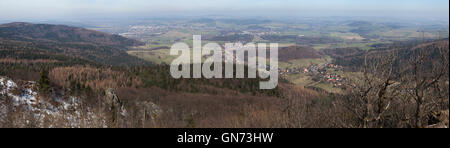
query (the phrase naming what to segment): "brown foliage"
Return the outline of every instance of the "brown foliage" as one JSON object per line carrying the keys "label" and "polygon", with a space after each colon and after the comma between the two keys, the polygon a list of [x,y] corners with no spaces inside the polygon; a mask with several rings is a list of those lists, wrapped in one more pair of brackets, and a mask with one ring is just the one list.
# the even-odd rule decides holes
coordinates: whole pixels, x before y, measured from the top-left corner
{"label": "brown foliage", "polygon": [[64,88],[70,88],[71,82],[75,81],[84,85],[88,86],[94,90],[100,91],[101,90],[105,90],[109,88],[113,88],[116,89],[122,87],[133,87],[141,84],[141,80],[137,77],[131,77],[125,72],[114,71],[114,70],[107,68],[97,68],[86,66],[88,67],[78,66],[74,66],[72,67],[58,67],[51,70],[49,75],[51,82],[56,84]]}

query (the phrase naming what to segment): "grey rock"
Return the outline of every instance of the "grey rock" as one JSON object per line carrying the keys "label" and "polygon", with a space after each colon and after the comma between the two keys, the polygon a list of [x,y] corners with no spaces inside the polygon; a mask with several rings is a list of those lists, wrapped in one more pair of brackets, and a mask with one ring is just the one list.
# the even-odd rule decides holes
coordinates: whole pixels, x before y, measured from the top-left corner
{"label": "grey rock", "polygon": [[163,110],[157,105],[152,102],[148,101],[143,101],[139,102],[136,102],[136,106],[140,108],[145,115],[145,119],[148,119],[153,120],[159,117],[163,112]]}

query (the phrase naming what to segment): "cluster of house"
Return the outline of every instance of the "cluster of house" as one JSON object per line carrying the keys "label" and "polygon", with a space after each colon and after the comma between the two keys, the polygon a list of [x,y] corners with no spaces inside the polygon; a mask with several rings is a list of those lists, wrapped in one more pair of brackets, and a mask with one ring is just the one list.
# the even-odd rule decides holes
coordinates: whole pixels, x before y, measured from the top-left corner
{"label": "cluster of house", "polygon": [[312,64],[309,66],[305,68],[293,67],[291,68],[279,69],[279,73],[281,76],[285,76],[291,74],[300,74],[302,73],[311,75],[317,79],[315,80],[320,80],[320,81],[329,83],[333,84],[334,87],[344,87],[345,82],[345,78],[342,76],[331,71],[343,71],[343,67],[339,65],[327,63],[320,65],[316,64]]}
{"label": "cluster of house", "polygon": [[311,65],[305,68],[306,67],[293,67],[289,68],[279,69],[279,74],[282,75],[290,74],[311,73],[318,73],[323,72],[321,71],[326,69],[322,69],[319,67],[324,67],[317,64],[311,64]]}
{"label": "cluster of house", "polygon": [[339,65],[333,64],[326,64],[325,68],[323,68],[320,70],[320,74],[318,76],[322,78],[323,81],[330,83],[335,87],[339,87],[340,88],[344,87],[345,82],[346,82],[344,77],[338,74],[330,72],[330,71],[327,70],[342,71],[343,71],[343,67]]}
{"label": "cluster of house", "polygon": [[337,70],[343,70],[343,67],[339,65],[333,64],[328,64],[327,67],[329,68],[333,68]]}
{"label": "cluster of house", "polygon": [[325,74],[322,78],[327,82],[333,84],[334,87],[343,87],[344,82],[345,84],[345,79],[340,75],[336,74],[332,74],[329,73]]}
{"label": "cluster of house", "polygon": [[241,35],[242,34],[247,34],[256,36],[271,35],[277,34],[281,34],[281,32],[267,31],[242,31]]}

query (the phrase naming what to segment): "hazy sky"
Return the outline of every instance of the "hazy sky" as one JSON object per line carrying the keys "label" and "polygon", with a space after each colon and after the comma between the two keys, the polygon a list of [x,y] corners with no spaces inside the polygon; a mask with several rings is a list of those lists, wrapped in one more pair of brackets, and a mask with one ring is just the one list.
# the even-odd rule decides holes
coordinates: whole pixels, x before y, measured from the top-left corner
{"label": "hazy sky", "polygon": [[362,16],[366,15],[371,16],[411,16],[448,18],[449,6],[449,0],[0,0],[0,19],[30,19],[34,18],[45,19],[67,17],[109,16],[116,16],[120,14],[124,16],[130,15],[137,16],[148,16],[164,14],[182,15],[185,14],[219,14],[223,15],[230,14],[255,15],[262,14],[299,15],[351,15]]}

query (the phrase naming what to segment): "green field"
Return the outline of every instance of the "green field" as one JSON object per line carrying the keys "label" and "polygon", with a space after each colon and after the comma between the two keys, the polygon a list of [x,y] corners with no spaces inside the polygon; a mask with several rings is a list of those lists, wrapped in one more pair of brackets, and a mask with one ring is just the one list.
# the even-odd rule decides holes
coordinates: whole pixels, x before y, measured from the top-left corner
{"label": "green field", "polygon": [[300,68],[304,68],[310,66],[312,64],[323,64],[329,62],[333,61],[332,60],[328,55],[327,57],[314,59],[302,59],[292,60],[285,62],[279,62],[279,68],[285,69],[286,68],[291,68],[295,67]]}
{"label": "green field", "polygon": [[171,50],[167,49],[161,49],[159,50],[144,51],[134,50],[128,51],[128,54],[135,56],[141,59],[152,62],[152,63],[161,64],[163,63],[170,64],[176,57],[170,55],[169,52]]}
{"label": "green field", "polygon": [[[182,42],[187,44],[192,48],[193,43],[192,38],[193,35],[202,35],[202,45],[209,43],[217,43],[222,45],[230,41],[208,41],[207,38],[235,35],[253,35],[253,43],[271,43],[270,38],[262,39],[264,35],[280,36],[283,40],[279,40],[275,37],[273,41],[279,44],[279,48],[293,46],[297,46],[301,41],[294,37],[288,36],[302,36],[307,38],[312,43],[306,45],[320,51],[338,48],[358,48],[362,50],[372,50],[374,44],[386,44],[398,41],[418,40],[422,38],[422,34],[420,30],[424,31],[424,38],[429,39],[435,39],[439,37],[437,31],[442,31],[442,38],[448,37],[448,25],[440,26],[431,26],[426,24],[418,25],[414,22],[397,24],[386,22],[383,20],[365,20],[357,21],[350,19],[329,18],[319,19],[313,19],[305,18],[304,20],[291,22],[274,21],[238,20],[226,19],[224,20],[216,19],[193,21],[189,20],[167,21],[159,22],[162,24],[174,27],[163,31],[159,34],[146,36],[140,40],[145,41],[147,45],[134,48],[127,53],[129,54],[148,61],[159,64],[166,63],[171,63],[177,56],[169,56],[169,49],[175,42]],[[301,74],[288,74],[284,77],[292,83],[300,86],[320,88],[328,92],[335,93],[343,93],[342,89],[334,87],[332,84],[325,82],[315,82],[312,75],[300,73]],[[283,69],[290,68],[306,68],[313,64],[322,65],[326,63],[332,63],[332,58],[326,55],[324,58],[308,59],[299,59],[279,62],[279,68]],[[327,69],[328,73],[340,75],[347,78],[357,78],[361,74],[352,72],[336,71],[333,69]],[[330,40],[327,39],[336,39],[336,41]]]}

